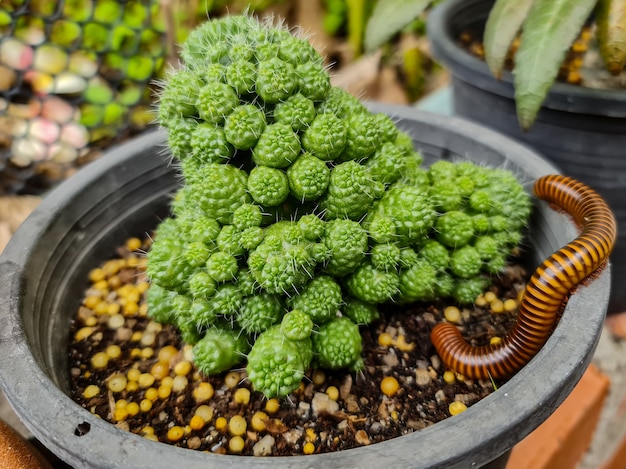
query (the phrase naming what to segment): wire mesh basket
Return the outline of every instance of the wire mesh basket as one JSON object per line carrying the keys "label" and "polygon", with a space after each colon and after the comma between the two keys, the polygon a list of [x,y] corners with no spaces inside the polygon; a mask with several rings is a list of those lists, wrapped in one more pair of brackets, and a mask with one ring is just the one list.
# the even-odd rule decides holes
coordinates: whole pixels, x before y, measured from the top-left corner
{"label": "wire mesh basket", "polygon": [[84,162],[93,158],[94,152],[125,136],[141,131],[154,120],[151,105],[153,101],[152,82],[163,73],[168,53],[166,22],[159,0],[0,0],[0,194],[35,193],[45,189]]}

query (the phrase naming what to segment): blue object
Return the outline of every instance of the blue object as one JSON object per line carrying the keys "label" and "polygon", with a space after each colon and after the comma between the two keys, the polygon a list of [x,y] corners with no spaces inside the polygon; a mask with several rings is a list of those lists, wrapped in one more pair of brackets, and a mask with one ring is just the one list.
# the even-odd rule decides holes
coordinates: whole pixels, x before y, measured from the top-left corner
{"label": "blue object", "polygon": [[422,111],[432,112],[449,116],[454,114],[452,95],[452,88],[448,86],[429,94],[425,97],[415,103],[416,108]]}

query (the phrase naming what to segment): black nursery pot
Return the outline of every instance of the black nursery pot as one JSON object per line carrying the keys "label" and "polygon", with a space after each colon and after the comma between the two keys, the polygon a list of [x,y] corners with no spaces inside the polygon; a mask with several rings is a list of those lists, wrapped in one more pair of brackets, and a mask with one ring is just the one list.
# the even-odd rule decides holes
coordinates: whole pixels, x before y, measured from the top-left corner
{"label": "black nursery pot", "polygon": [[473,56],[458,44],[458,38],[463,31],[471,31],[476,38],[482,38],[485,23],[494,0],[448,0],[439,4],[429,16],[428,33],[434,57],[451,73],[454,111],[456,115],[470,119],[528,144],[551,161],[564,173],[589,185],[602,195],[612,209],[618,221],[618,240],[612,255],[613,271],[612,293],[608,313],[626,311],[626,249],[626,156],[626,90],[603,90],[559,83],[552,87],[534,124],[528,132],[521,131],[516,115],[512,74],[506,72],[501,81],[495,80],[485,62]]}
{"label": "black nursery pot", "polygon": [[[145,235],[168,213],[168,204],[179,180],[164,152],[164,133],[152,132],[112,150],[52,191],[19,229],[0,258],[0,384],[12,406],[36,438],[60,458],[75,468],[142,469],[181,467],[188,469],[231,468],[433,468],[504,467],[508,451],[541,423],[554,411],[576,385],[591,359],[602,328],[609,297],[609,268],[571,296],[558,327],[537,356],[496,392],[457,415],[421,431],[365,447],[321,455],[258,458],[210,454],[153,442],[122,430],[91,414],[68,397],[69,387],[67,354],[70,322],[75,315],[85,289],[89,270],[111,256],[127,237]],[[416,147],[424,153],[427,163],[440,158],[454,160],[466,159],[513,170],[529,189],[536,178],[557,170],[530,150],[494,132],[459,119],[423,113],[408,108],[372,105],[373,111],[389,113],[413,137]],[[569,217],[538,201],[530,230],[528,264],[535,266],[579,233]]]}

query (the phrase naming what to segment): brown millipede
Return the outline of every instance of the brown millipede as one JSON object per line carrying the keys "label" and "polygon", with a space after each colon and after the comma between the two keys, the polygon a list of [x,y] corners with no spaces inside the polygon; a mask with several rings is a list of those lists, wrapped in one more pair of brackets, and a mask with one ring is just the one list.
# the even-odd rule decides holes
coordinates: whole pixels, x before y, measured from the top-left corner
{"label": "brown millipede", "polygon": [[558,175],[550,175],[539,178],[534,185],[534,195],[558,206],[574,217],[582,229],[578,237],[543,261],[530,278],[522,297],[516,322],[512,329],[497,345],[474,346],[465,341],[457,327],[449,323],[436,324],[431,333],[431,340],[442,360],[449,368],[469,378],[482,379],[492,378],[496,379],[510,377],[522,367],[535,355],[548,339],[558,320],[562,304],[571,289],[603,265],[615,245],[617,228],[614,216],[607,204],[596,192],[584,184],[566,176]]}

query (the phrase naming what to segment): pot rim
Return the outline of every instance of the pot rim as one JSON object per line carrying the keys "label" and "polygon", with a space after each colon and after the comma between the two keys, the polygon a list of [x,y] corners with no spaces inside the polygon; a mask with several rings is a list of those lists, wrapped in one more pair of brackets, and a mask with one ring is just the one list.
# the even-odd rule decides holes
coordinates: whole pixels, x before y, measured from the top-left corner
{"label": "pot rim", "polygon": [[[473,56],[458,45],[452,29],[453,20],[460,12],[475,9],[486,17],[493,0],[449,0],[439,3],[429,14],[427,32],[433,56],[447,68],[454,76],[479,88],[514,100],[514,74],[505,70],[501,80],[497,80],[491,73],[485,61]],[[620,118],[626,116],[626,89],[601,89],[591,88],[559,82],[554,82],[542,106],[545,108],[566,111],[574,113],[597,115]]]}
{"label": "pot rim", "polygon": [[[598,341],[608,303],[610,268],[606,269],[592,282],[577,290],[570,298],[561,321],[546,344],[528,364],[499,389],[464,412],[420,431],[366,447],[318,455],[256,458],[208,454],[153,442],[121,430],[91,414],[62,392],[44,372],[30,349],[20,318],[20,297],[26,277],[24,270],[30,250],[51,222],[51,214],[58,213],[69,196],[75,196],[88,186],[97,182],[105,171],[122,164],[135,152],[164,144],[164,132],[154,130],[112,149],[103,157],[88,165],[51,192],[17,231],[0,258],[0,351],[0,384],[15,411],[36,438],[63,459],[76,467],[143,468],[184,463],[188,469],[244,465],[258,468],[345,467],[445,467],[479,467],[504,453],[543,422],[569,394],[589,364]],[[371,104],[372,111],[439,126],[442,130],[472,138],[480,134],[487,145],[521,158],[531,174],[538,176],[558,171],[534,152],[504,136],[459,118],[436,115],[401,106]],[[92,429],[82,436],[74,435],[75,426],[86,421]],[[563,221],[571,224],[571,233],[576,233],[575,225],[564,216]],[[17,369],[21,379],[14,379]],[[34,402],[30,396],[39,396]]]}

